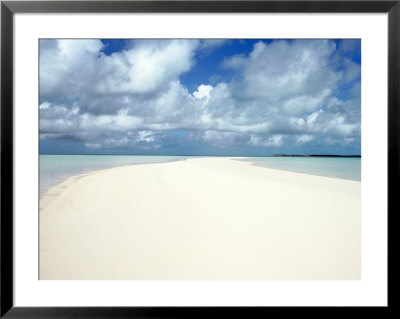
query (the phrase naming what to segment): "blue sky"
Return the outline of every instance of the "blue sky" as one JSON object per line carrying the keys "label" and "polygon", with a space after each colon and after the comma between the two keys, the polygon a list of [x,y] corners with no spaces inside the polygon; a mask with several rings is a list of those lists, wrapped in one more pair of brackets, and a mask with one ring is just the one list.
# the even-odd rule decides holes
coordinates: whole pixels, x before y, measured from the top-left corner
{"label": "blue sky", "polygon": [[275,154],[361,154],[361,40],[273,40],[269,39],[189,40],[181,39],[159,40],[90,40],[76,39],[72,40],[40,40],[40,88],[39,109],[41,154],[127,154],[267,156]]}

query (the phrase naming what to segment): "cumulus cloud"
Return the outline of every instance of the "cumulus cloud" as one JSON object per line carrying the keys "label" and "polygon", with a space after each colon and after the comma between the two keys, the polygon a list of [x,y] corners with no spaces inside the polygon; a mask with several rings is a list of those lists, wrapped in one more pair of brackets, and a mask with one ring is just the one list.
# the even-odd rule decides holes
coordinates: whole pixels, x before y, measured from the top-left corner
{"label": "cumulus cloud", "polygon": [[209,51],[216,48],[220,47],[228,42],[229,42],[229,40],[223,39],[207,39],[205,40],[201,40],[200,45],[200,49]]}
{"label": "cumulus cloud", "polygon": [[131,148],[154,149],[162,147],[167,140],[164,132],[181,130],[195,132],[188,137],[196,138],[203,143],[217,147],[231,147],[238,146],[272,148],[286,145],[299,146],[312,144],[318,135],[322,135],[324,145],[353,144],[361,134],[360,93],[360,64],[351,60],[351,54],[358,50],[359,41],[342,41],[339,46],[332,40],[280,40],[269,43],[258,41],[248,54],[239,54],[225,57],[220,65],[233,75],[226,81],[210,81],[218,78],[217,72],[206,82],[200,85],[191,93],[180,78],[194,67],[199,53],[217,48],[227,43],[222,40],[177,40],[132,40],[124,50],[107,55],[102,51],[105,45],[99,40],[40,40],[40,138],[47,139],[64,137],[82,141],[86,147],[94,149],[127,147]]}
{"label": "cumulus cloud", "polygon": [[211,85],[203,85],[203,84],[198,87],[198,89],[193,94],[194,97],[199,99],[206,98],[206,101],[207,103],[210,97],[210,94],[213,88]]}
{"label": "cumulus cloud", "polygon": [[315,138],[315,136],[306,134],[302,134],[304,135],[299,135],[295,137],[295,144],[298,145],[303,145],[308,143],[314,140]]}

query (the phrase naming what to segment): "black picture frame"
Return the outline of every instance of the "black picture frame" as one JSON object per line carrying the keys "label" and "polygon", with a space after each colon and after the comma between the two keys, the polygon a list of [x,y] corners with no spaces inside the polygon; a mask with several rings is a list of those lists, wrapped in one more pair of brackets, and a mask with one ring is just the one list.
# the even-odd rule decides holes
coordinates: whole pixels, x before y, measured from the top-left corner
{"label": "black picture frame", "polygon": [[15,13],[106,13],[137,12],[184,13],[239,12],[254,13],[259,12],[282,13],[296,12],[315,13],[388,13],[388,168],[388,213],[388,225],[388,252],[389,278],[393,279],[393,266],[390,254],[393,249],[393,216],[397,211],[399,181],[399,161],[400,127],[399,123],[400,89],[400,1],[370,1],[366,0],[346,1],[340,1],[1,1],[1,276],[0,317],[10,318],[155,318],[199,317],[204,318],[211,316],[225,317],[232,316],[251,317],[270,315],[272,316],[288,312],[298,315],[308,315],[312,312],[319,316],[336,316],[340,313],[354,311],[376,315],[388,315],[393,312],[394,300],[391,291],[392,285],[388,278],[388,307],[301,307],[131,307],[14,307],[13,298],[13,150],[13,19]]}

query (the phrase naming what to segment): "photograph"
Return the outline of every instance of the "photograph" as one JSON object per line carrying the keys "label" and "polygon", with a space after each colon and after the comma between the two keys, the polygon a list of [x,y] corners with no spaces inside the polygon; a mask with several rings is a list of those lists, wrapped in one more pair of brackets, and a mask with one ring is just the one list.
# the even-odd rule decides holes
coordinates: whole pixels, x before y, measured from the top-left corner
{"label": "photograph", "polygon": [[362,40],[358,38],[259,39],[255,38],[210,39],[206,38],[111,38],[40,38],[38,56],[39,183],[38,232],[39,255],[38,280],[356,280],[361,281],[361,50]]}

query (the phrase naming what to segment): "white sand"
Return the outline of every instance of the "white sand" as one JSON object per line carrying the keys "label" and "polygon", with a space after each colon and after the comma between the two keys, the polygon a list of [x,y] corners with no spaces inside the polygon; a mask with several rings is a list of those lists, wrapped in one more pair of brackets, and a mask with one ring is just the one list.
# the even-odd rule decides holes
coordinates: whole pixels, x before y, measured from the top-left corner
{"label": "white sand", "polygon": [[199,158],[176,162],[128,166],[109,169],[71,178],[50,190],[41,202],[40,219],[40,279],[113,279],[192,280],[266,280],[361,279],[361,182],[301,174],[264,168],[226,158]]}

